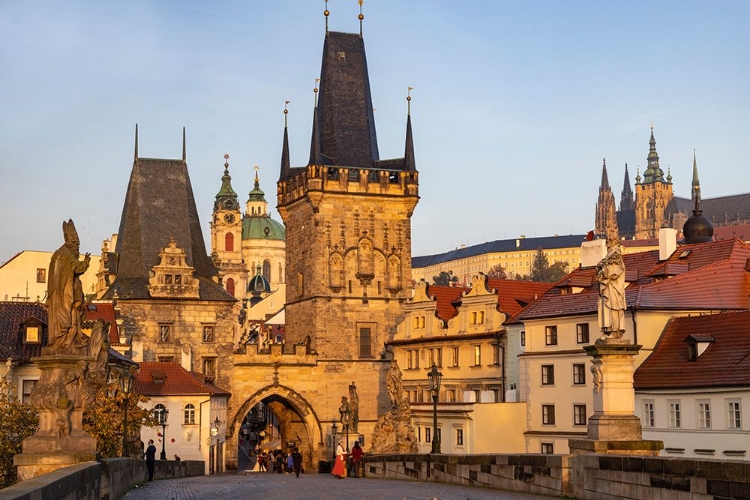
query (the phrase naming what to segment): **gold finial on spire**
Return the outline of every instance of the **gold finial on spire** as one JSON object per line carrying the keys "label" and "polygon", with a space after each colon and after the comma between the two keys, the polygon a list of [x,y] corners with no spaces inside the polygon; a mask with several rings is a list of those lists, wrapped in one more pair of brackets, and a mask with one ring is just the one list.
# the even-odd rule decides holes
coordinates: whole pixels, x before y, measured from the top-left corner
{"label": "gold finial on spire", "polygon": [[285,116],[285,129],[287,126],[287,119],[288,111],[287,107],[288,105],[291,101],[289,100],[285,100],[284,114]]}
{"label": "gold finial on spire", "polygon": [[327,7],[328,1],[329,0],[325,0],[326,7],[324,11],[325,21],[326,28],[326,32],[327,34],[329,30],[328,25],[328,18],[330,13]]}
{"label": "gold finial on spire", "polygon": [[358,3],[360,8],[360,12],[358,16],[358,17],[360,24],[360,37],[364,36],[363,35],[363,31],[362,27],[364,16],[362,12],[362,8],[364,3],[364,0],[358,0]]}
{"label": "gold finial on spire", "polygon": [[223,156],[225,160],[225,162],[224,166],[226,171],[228,171],[228,160],[230,156],[229,155],[225,153],[225,155]]}
{"label": "gold finial on spire", "polygon": [[258,174],[259,168],[258,164],[255,164],[254,168],[255,172],[255,178],[254,182],[257,184],[259,183],[259,179]]}
{"label": "gold finial on spire", "polygon": [[317,100],[319,89],[318,90],[318,85],[320,81],[320,78],[315,78],[314,93],[314,107],[317,107]]}
{"label": "gold finial on spire", "polygon": [[410,91],[414,89],[413,87],[407,87],[407,99],[406,97],[407,103],[407,114],[410,115],[410,102],[411,100]]}

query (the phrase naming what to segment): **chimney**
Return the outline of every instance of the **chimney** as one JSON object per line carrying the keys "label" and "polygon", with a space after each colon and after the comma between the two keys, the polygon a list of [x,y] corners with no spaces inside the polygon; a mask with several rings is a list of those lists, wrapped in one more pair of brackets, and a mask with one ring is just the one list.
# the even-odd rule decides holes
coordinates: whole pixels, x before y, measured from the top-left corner
{"label": "chimney", "polygon": [[606,240],[602,239],[596,239],[598,240],[585,241],[582,243],[581,248],[580,264],[582,268],[593,267],[597,265],[607,254]]}
{"label": "chimney", "polygon": [[675,252],[677,244],[677,231],[672,228],[661,228],[659,231],[659,260],[662,261],[666,260]]}

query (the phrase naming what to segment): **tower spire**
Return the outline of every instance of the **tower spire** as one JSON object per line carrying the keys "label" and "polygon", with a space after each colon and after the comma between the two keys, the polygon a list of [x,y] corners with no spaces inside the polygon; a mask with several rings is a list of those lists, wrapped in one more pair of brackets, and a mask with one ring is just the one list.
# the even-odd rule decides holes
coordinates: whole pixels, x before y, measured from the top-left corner
{"label": "tower spire", "polygon": [[182,161],[186,163],[186,131],[185,127],[183,127],[183,131],[182,152]]}
{"label": "tower spire", "polygon": [[606,158],[603,159],[602,173],[601,180],[600,189],[610,189],[610,187],[608,179],[608,175],[606,165]]}
{"label": "tower spire", "polygon": [[700,196],[700,184],[698,174],[697,164],[695,150],[694,148],[693,168],[692,181],[692,197]]}
{"label": "tower spire", "polygon": [[135,134],[134,155],[134,163],[137,161],[138,157],[138,125],[136,122],[135,129]]}
{"label": "tower spire", "polygon": [[[289,100],[285,100],[284,115],[284,127],[282,151],[280,169],[280,175],[279,180],[285,180],[291,167],[290,166],[289,145],[287,120]],[[256,170],[256,181],[257,179],[257,168]]]}
{"label": "tower spire", "polygon": [[328,22],[328,18],[330,13],[327,7],[328,1],[329,0],[325,0],[326,7],[324,11],[325,21],[325,27],[326,35],[329,31]]}
{"label": "tower spire", "polygon": [[407,94],[407,123],[405,147],[404,168],[407,171],[416,171],[413,140],[412,133],[410,110],[410,103],[411,101],[410,92],[414,87],[408,87]]}
{"label": "tower spire", "polygon": [[358,0],[358,3],[360,8],[360,12],[358,16],[360,28],[360,37],[364,36],[363,35],[363,22],[364,16],[362,12],[364,1],[365,0]]}
{"label": "tower spire", "polygon": [[628,166],[626,162],[625,167],[625,171],[624,175],[623,188],[621,192],[620,210],[625,211],[634,210],[635,206],[634,201],[634,197],[632,189],[630,185]]}
{"label": "tower spire", "polygon": [[318,111],[318,91],[319,93],[318,85],[320,81],[320,77],[315,79],[314,94],[314,104],[313,121],[311,139],[310,155],[308,164],[313,165],[318,165],[322,164],[319,126]]}

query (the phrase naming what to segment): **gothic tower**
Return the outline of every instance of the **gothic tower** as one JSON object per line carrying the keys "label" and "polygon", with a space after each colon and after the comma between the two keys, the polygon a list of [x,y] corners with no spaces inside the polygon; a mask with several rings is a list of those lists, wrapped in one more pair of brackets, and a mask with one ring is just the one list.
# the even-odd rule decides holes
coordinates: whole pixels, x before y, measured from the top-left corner
{"label": "gothic tower", "polygon": [[596,207],[595,230],[597,235],[601,237],[619,239],[619,236],[617,223],[615,199],[608,181],[608,175],[606,165],[606,159],[603,160],[601,183],[599,190],[599,195]]}
{"label": "gothic tower", "polygon": [[636,203],[635,212],[636,220],[635,239],[649,239],[658,237],[658,232],[665,221],[665,209],[667,205],[673,198],[673,189],[670,175],[665,179],[663,171],[659,165],[659,160],[652,126],[649,144],[650,148],[647,160],[648,165],[644,173],[643,183],[639,174],[636,178]]}
{"label": "gothic tower", "polygon": [[301,342],[308,336],[320,359],[374,360],[383,357],[384,343],[391,339],[403,315],[401,303],[409,297],[411,286],[411,216],[418,201],[418,173],[415,168],[410,116],[407,112],[405,153],[403,158],[380,160],[364,45],[362,35],[330,31],[325,36],[319,88],[316,95],[309,163],[305,167],[290,168],[287,131],[285,125],[280,176],[277,187],[278,208],[287,230],[287,262],[286,337],[288,343]]}

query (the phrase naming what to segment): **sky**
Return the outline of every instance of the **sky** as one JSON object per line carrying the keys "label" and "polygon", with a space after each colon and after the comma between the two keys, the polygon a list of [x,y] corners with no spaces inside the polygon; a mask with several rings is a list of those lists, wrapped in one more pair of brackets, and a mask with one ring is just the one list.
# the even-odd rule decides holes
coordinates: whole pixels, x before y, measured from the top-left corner
{"label": "sky", "polygon": [[[593,228],[603,157],[618,204],[626,162],[632,179],[645,168],[652,122],[662,169],[672,171],[675,195],[689,197],[694,149],[704,198],[750,192],[750,29],[750,1],[520,1],[366,0],[363,27],[381,159],[403,157],[407,87],[412,87],[411,114],[421,198],[412,218],[412,255],[428,255],[497,239],[584,233]],[[304,166],[309,156],[314,81],[319,75],[325,29],[324,0],[224,1],[0,1],[0,264],[22,250],[54,250],[63,243],[62,220],[74,219],[84,252],[100,253],[102,240],[117,232],[132,164],[135,123],[139,124],[139,157],[180,158],[182,127],[186,127],[188,166],[205,239],[210,239],[209,220],[227,152],[234,187],[243,203],[252,187],[255,164],[275,220],[275,182],[279,173],[285,103],[288,99],[291,166]],[[330,31],[359,32],[357,0],[328,1]]]}

